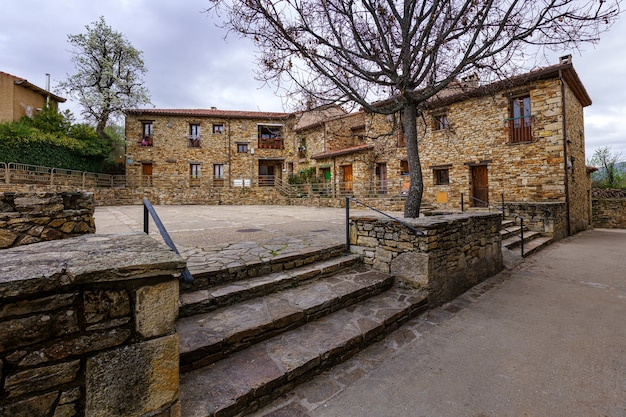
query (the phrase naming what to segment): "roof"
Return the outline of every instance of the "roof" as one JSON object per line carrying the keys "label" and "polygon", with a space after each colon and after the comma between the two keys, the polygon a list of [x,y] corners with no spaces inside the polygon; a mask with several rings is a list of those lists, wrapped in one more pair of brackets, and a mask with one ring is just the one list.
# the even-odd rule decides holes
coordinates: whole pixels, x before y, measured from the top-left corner
{"label": "roof", "polygon": [[291,114],[289,113],[269,112],[247,111],[221,110],[211,108],[213,109],[129,109],[125,110],[126,115],[149,116],[178,116],[201,117],[229,118],[236,119],[271,119],[280,120],[288,118]]}
{"label": "roof", "polygon": [[314,128],[317,127],[331,119],[346,115],[346,111],[339,106],[330,104],[318,107],[310,110],[304,111],[298,114],[299,118],[294,128],[296,132]]}
{"label": "roof", "polygon": [[0,71],[0,75],[2,75],[13,79],[15,84],[31,90],[44,96],[48,96],[55,101],[62,103],[66,101],[66,99],[62,97],[56,95],[27,81],[26,79],[18,77],[8,73]]}
{"label": "roof", "polygon": [[316,159],[314,160],[321,159],[330,158],[343,155],[360,152],[366,150],[373,149],[375,145],[369,144],[366,144],[353,147],[327,152],[311,156],[311,159]]}
{"label": "roof", "polygon": [[571,61],[542,68],[485,85],[472,88],[463,87],[459,88],[458,86],[463,84],[457,84],[457,93],[444,95],[443,97],[432,100],[429,106],[438,107],[454,102],[463,100],[472,97],[476,97],[486,95],[495,92],[522,86],[532,82],[561,76],[570,88],[583,107],[591,105],[592,101],[574,68]]}
{"label": "roof", "polygon": [[[492,94],[500,91],[523,86],[532,82],[561,76],[570,88],[583,107],[591,105],[592,101],[574,68],[571,59],[567,59],[560,63],[539,69],[481,86],[475,86],[476,82],[475,79],[465,82],[452,81],[448,87],[440,92],[428,101],[428,108],[434,108],[441,107],[470,98],[479,97]],[[381,101],[375,104],[382,107],[391,102],[393,98]]]}

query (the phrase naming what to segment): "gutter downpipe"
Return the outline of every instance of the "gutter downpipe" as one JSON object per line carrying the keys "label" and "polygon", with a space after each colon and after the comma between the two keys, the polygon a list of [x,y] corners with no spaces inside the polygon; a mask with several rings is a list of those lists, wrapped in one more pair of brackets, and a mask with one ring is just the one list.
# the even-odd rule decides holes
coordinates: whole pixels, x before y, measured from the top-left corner
{"label": "gutter downpipe", "polygon": [[567,236],[571,236],[571,217],[570,208],[569,185],[568,175],[567,160],[568,156],[567,149],[568,151],[567,138],[566,106],[565,95],[565,82],[562,74],[562,70],[559,70],[559,78],[561,85],[561,97],[563,113],[563,139],[564,161],[564,174],[565,196],[566,207],[567,227]]}
{"label": "gutter downpipe", "polygon": [[232,159],[231,151],[232,153],[231,138],[231,119],[230,117],[226,120],[228,120],[228,180],[229,184],[228,188],[232,187],[232,164],[231,157]]}

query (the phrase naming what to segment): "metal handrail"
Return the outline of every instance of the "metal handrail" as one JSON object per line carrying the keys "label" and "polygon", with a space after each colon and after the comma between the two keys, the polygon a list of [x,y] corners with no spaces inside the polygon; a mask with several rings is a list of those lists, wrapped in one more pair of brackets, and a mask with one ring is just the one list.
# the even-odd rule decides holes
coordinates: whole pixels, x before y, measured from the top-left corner
{"label": "metal handrail", "polygon": [[346,196],[345,198],[346,206],[346,249],[347,253],[350,253],[350,233],[349,229],[350,209],[350,201],[352,201],[376,212],[401,224],[415,234],[419,236],[427,236],[427,231],[419,230],[407,223],[399,219],[381,211],[362,202],[352,197]]}
{"label": "metal handrail", "polygon": [[[151,203],[148,199],[144,197],[143,203],[144,209],[144,233],[148,235],[149,233],[149,215],[151,216],[161,235],[168,247],[173,250],[177,254],[181,255],[174,243]],[[184,283],[194,283],[194,279],[187,267],[186,266],[182,274]]]}

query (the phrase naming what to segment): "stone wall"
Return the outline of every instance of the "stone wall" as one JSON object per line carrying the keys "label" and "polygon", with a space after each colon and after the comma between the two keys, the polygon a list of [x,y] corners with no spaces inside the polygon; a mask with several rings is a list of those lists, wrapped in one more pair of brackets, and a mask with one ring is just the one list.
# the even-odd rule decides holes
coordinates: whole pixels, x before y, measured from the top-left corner
{"label": "stone wall", "polygon": [[555,203],[533,203],[529,202],[521,203],[517,203],[505,202],[505,206],[507,215],[516,215],[524,218],[524,224],[529,230],[547,234],[551,236],[556,241],[564,238],[568,236],[567,221],[567,208],[565,202]]}
{"label": "stone wall", "polygon": [[178,281],[173,275],[183,271],[185,264],[181,257],[147,236],[137,235],[90,235],[5,249],[0,257],[0,415],[15,417],[67,417],[78,416],[101,417],[181,417],[178,395],[179,365],[179,343],[175,328],[178,306]]}
{"label": "stone wall", "polygon": [[66,238],[89,233],[95,233],[94,212],[94,197],[92,193],[80,192],[29,192],[25,193],[15,192],[5,192],[0,194],[0,249],[39,242]]}
{"label": "stone wall", "polygon": [[626,229],[626,198],[594,198],[592,201],[593,227],[600,228],[613,228]]}
{"label": "stone wall", "polygon": [[418,230],[426,232],[424,236],[412,234],[406,226],[390,219],[368,216],[351,216],[350,237],[351,251],[362,255],[365,263],[380,271],[392,273],[404,283],[427,291],[430,305],[434,306],[442,304],[452,299],[467,289],[502,270],[503,266],[500,231],[502,217],[498,214],[478,214],[464,213],[403,220]]}

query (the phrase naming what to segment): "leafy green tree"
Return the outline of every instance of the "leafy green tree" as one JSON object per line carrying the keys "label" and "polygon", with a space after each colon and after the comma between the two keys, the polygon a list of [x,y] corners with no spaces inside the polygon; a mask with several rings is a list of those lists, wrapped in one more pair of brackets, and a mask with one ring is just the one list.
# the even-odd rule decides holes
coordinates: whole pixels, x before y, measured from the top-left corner
{"label": "leafy green tree", "polygon": [[74,35],[68,35],[68,40],[72,47],[72,60],[76,68],[77,72],[59,84],[60,88],[72,97],[77,99],[82,108],[82,115],[89,121],[95,123],[97,134],[102,138],[106,138],[105,129],[111,117],[122,114],[123,109],[141,106],[150,102],[148,91],[143,82],[143,76],[147,72],[142,59],[142,53],[133,47],[127,39],[120,33],[115,31],[106,24],[104,17],[100,17],[99,21],[86,26],[87,33]]}
{"label": "leafy green tree", "polygon": [[622,159],[622,152],[614,153],[611,147],[605,146],[595,150],[592,157],[589,161],[589,164],[600,169],[594,173],[593,177],[595,185],[601,188],[621,188],[626,180],[626,175],[620,168],[620,163]]}
{"label": "leafy green tree", "polygon": [[274,82],[291,93],[299,94],[318,103],[355,104],[373,113],[389,115],[400,114],[406,142],[410,176],[410,188],[405,207],[404,217],[418,217],[423,191],[423,181],[418,149],[417,119],[424,116],[428,101],[439,94],[457,79],[476,73],[486,80],[506,77],[534,67],[520,68],[520,63],[526,62],[527,47],[531,45],[566,49],[575,48],[582,42],[596,42],[601,32],[607,29],[619,14],[619,0],[574,0],[546,1],[511,0],[352,0],[213,0],[212,10],[219,16],[225,16],[225,27],[253,40],[259,52],[258,79]]}

